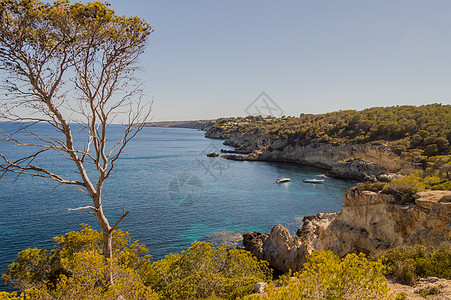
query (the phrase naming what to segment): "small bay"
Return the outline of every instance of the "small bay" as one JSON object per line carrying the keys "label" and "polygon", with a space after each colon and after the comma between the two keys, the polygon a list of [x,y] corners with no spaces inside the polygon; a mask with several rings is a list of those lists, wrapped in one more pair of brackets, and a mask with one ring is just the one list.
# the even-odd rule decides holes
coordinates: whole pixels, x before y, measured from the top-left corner
{"label": "small bay", "polygon": [[[120,229],[131,233],[131,240],[138,240],[147,247],[155,260],[162,258],[167,254],[185,249],[194,241],[212,241],[216,243],[227,242],[235,246],[243,232],[252,231],[269,232],[276,223],[287,227],[294,233],[300,225],[302,217],[326,211],[331,212],[340,210],[344,191],[351,186],[353,182],[327,177],[324,184],[308,184],[301,182],[305,178],[314,178],[325,170],[287,163],[236,161],[207,157],[208,153],[232,148],[222,145],[223,141],[206,139],[202,130],[146,127],[128,146],[115,167],[116,172],[107,180],[104,187],[103,202],[106,215],[113,225],[121,215],[124,207],[131,212],[120,225]],[[67,211],[67,208],[91,205],[90,199],[78,191],[63,186],[54,190],[55,184],[48,180],[23,176],[17,178],[9,173],[0,183],[0,273],[6,273],[8,264],[15,261],[18,252],[27,248],[50,248],[53,244],[53,237],[71,231],[79,230],[82,222],[98,229],[96,218],[85,211]],[[47,156],[40,161],[46,166],[51,167],[71,178],[76,178],[75,170],[70,161],[56,154]],[[27,149],[0,141],[0,153],[16,157],[23,155]],[[121,125],[112,125],[110,129],[110,141],[115,140],[121,132]],[[279,177],[290,177],[292,182],[281,184],[273,183]],[[35,128],[42,134],[53,134],[46,126]],[[0,123],[2,129],[6,131],[11,124]],[[2,281],[0,290],[7,290]],[[81,135],[76,139],[81,142]]]}

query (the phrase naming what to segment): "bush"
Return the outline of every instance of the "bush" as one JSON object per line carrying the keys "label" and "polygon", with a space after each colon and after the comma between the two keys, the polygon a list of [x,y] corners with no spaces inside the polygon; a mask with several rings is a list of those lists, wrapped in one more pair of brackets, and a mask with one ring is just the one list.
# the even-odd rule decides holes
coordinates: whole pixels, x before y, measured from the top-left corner
{"label": "bush", "polygon": [[233,249],[228,249],[225,245],[215,248],[209,243],[194,242],[188,250],[178,254],[170,254],[163,259],[155,262],[147,268],[147,272],[145,278],[146,283],[159,293],[163,299],[191,299],[206,298],[213,295],[223,298],[232,299],[237,297],[246,295],[252,292],[255,284],[260,281],[264,281],[270,278],[270,272],[267,262],[263,262],[259,261],[248,252],[243,250]]}
{"label": "bush", "polygon": [[412,173],[402,178],[394,180],[386,185],[382,191],[384,193],[393,195],[399,201],[403,203],[407,203],[415,201],[413,195],[421,191],[425,190],[426,186],[423,182],[422,178],[418,172],[412,172]]}
{"label": "bush", "polygon": [[429,295],[435,295],[440,293],[440,287],[436,286],[432,286],[434,287],[427,288],[420,291],[419,292],[420,296],[425,297]]}
{"label": "bush", "polygon": [[419,278],[430,277],[436,277],[448,279],[451,279],[451,245],[446,243],[438,247],[434,248],[421,245],[405,246],[401,246],[397,248],[387,250],[379,255],[383,262],[388,268],[388,274],[392,276],[398,281],[409,284],[415,283]]}
{"label": "bush", "polygon": [[[23,292],[23,299],[114,299],[120,297],[127,299],[156,299],[156,296],[149,287],[144,286],[139,272],[146,264],[150,263],[150,258],[147,254],[148,250],[137,242],[131,243],[128,233],[116,230],[113,234],[113,258],[106,264],[101,252],[101,234],[86,225],[82,224],[83,229],[79,232],[69,232],[63,236],[54,238],[56,244],[53,250],[39,249],[27,249],[20,252],[17,261],[9,265],[7,274],[1,276],[5,281]],[[109,283],[109,276],[113,276],[115,283],[114,289]],[[11,300],[15,297],[10,294]]]}
{"label": "bush", "polygon": [[253,299],[333,299],[393,299],[394,295],[389,289],[384,276],[383,275],[384,267],[380,262],[368,261],[363,254],[358,255],[354,254],[349,254],[343,259],[341,259],[330,251],[319,251],[312,254],[309,260],[301,271],[297,273],[289,280],[283,280],[287,285],[280,287],[276,287],[273,285],[269,285],[266,291],[267,295],[253,295],[243,298],[248,300]]}
{"label": "bush", "polygon": [[374,192],[378,192],[384,189],[387,184],[382,182],[361,182],[356,185],[355,189],[361,191],[365,190]]}

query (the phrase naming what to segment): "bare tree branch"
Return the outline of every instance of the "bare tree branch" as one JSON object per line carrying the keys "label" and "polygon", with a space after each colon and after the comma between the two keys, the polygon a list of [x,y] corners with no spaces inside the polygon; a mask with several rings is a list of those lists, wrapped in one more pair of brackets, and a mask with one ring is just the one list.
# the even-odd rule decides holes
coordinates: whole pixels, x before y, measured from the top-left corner
{"label": "bare tree branch", "polygon": [[110,230],[110,232],[114,231],[122,220],[129,214],[129,211],[128,211],[124,213],[123,214],[120,218],[114,225]]}
{"label": "bare tree branch", "polygon": [[99,210],[92,206],[83,206],[85,207],[80,207],[73,209],[69,208],[66,210],[71,211],[75,211],[87,209],[91,209],[95,211],[97,211]]}

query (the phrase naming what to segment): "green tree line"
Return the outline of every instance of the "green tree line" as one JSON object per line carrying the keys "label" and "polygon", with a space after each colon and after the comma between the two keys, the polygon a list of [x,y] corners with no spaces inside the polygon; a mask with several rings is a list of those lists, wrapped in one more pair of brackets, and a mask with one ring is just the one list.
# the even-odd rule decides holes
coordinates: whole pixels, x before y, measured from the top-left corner
{"label": "green tree line", "polygon": [[302,114],[298,117],[286,117],[278,118],[254,116],[243,118],[229,118],[219,119],[215,125],[223,130],[247,132],[252,131],[257,127],[259,132],[273,134],[277,136],[287,135],[291,139],[301,145],[307,145],[313,142],[321,142],[335,144],[381,142],[392,146],[397,153],[408,152],[414,150],[421,150],[422,154],[426,156],[447,155],[451,154],[451,105],[432,104],[421,106],[402,106],[369,108],[361,111],[351,110],[338,111],[324,114]]}

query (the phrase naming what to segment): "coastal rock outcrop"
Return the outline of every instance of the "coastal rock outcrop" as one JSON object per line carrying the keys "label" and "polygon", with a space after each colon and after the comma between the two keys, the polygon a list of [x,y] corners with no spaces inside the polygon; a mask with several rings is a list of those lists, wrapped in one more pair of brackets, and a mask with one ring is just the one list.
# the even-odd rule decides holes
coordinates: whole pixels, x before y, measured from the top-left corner
{"label": "coastal rock outcrop", "polygon": [[262,234],[251,232],[244,235],[244,244],[245,248],[261,259],[268,260],[271,265],[283,271],[291,270],[296,271],[300,269],[305,262],[308,255],[317,250],[330,250],[341,257],[349,253],[356,252],[373,253],[379,249],[386,249],[404,244],[423,243],[430,245],[438,245],[443,242],[451,242],[451,203],[443,203],[436,201],[443,196],[451,194],[451,191],[434,191],[420,193],[413,204],[398,204],[393,196],[367,191],[349,190],[345,193],[342,210],[336,213],[320,213],[314,216],[304,217],[302,226],[297,233],[298,237],[291,235],[285,227],[276,224],[269,234]]}
{"label": "coastal rock outcrop", "polygon": [[243,235],[243,245],[245,249],[251,251],[257,258],[266,260],[270,262],[270,264],[280,270],[286,271],[289,269],[300,269],[305,262],[307,248],[306,250],[305,245],[296,237],[291,235],[287,229],[281,225],[275,225],[269,234],[261,234],[253,232],[250,232]]}
{"label": "coastal rock outcrop", "polygon": [[221,139],[225,140],[224,144],[232,146],[249,155],[242,155],[235,157],[232,155],[224,155],[223,158],[237,160],[251,160],[292,162],[315,166],[328,169],[331,174],[344,178],[348,178],[360,180],[376,180],[380,177],[389,181],[391,177],[386,174],[396,173],[403,168],[404,161],[387,146],[379,144],[348,144],[338,145],[316,142],[305,145],[300,144],[292,140],[287,136],[278,136],[257,131],[252,133],[228,132],[224,132],[218,128],[213,127],[206,131],[205,136],[209,138]]}

